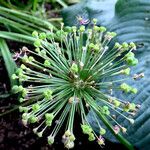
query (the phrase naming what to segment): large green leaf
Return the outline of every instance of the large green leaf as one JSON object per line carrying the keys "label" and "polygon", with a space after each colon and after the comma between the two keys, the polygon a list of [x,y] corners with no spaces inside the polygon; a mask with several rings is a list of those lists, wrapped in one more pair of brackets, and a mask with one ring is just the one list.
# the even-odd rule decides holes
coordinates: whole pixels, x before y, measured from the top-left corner
{"label": "large green leaf", "polygon": [[[132,41],[137,43],[138,48],[136,54],[139,60],[139,65],[135,68],[133,70],[132,74],[136,73],[145,72],[145,78],[137,82],[127,81],[132,85],[140,90],[136,96],[130,95],[124,95],[120,93],[113,93],[123,99],[127,99],[130,101],[141,104],[141,108],[135,117],[135,125],[129,125],[128,122],[123,119],[119,116],[117,118],[119,122],[128,128],[128,133],[124,135],[127,139],[141,150],[149,150],[150,148],[150,107],[150,78],[149,80],[150,72],[150,52],[149,54],[150,46],[150,0],[118,0],[118,2],[112,1],[92,0],[94,1],[87,0],[71,8],[64,10],[63,14],[64,16],[64,20],[67,25],[72,25],[77,23],[73,20],[71,18],[75,16],[80,15],[90,19],[93,18],[98,18],[98,23],[101,24],[106,25],[109,30],[117,32],[118,35],[116,39],[120,42],[124,42],[124,41],[128,42]],[[96,130],[96,125],[92,115],[89,115],[89,119]],[[116,141],[109,131],[106,136],[109,140]]]}

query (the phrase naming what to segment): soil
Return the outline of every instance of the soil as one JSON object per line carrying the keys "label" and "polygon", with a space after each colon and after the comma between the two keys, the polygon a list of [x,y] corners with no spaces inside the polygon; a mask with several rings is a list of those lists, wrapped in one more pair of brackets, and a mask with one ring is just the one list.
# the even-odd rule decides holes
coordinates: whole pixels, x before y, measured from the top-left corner
{"label": "soil", "polygon": [[[33,149],[38,150],[61,150],[65,149],[63,144],[61,141],[61,137],[63,134],[64,130],[62,129],[59,134],[59,137],[56,138],[55,143],[54,145],[50,146],[47,144],[47,140],[46,137],[40,138],[33,134],[32,129],[32,127],[24,127],[21,121],[21,117],[19,112],[17,110],[10,113],[1,117],[0,118],[0,150],[29,150]],[[99,149],[108,150],[119,150],[119,149],[123,150],[127,150],[123,145],[119,144],[115,144],[110,142],[106,140],[106,145],[102,148],[95,142],[89,142],[87,137],[83,135],[79,125],[80,120],[79,117],[76,117],[74,126],[75,128],[75,135],[77,139],[75,143],[75,145],[74,150],[101,150]],[[9,86],[9,82],[6,70],[2,58],[0,58],[0,92],[7,93],[7,90],[8,92],[10,88]],[[0,114],[11,108],[13,108],[17,103],[17,98],[16,96],[13,96],[0,100]],[[19,50],[23,45],[11,43],[9,41],[9,45],[11,48],[12,46],[14,51]],[[8,108],[6,107],[9,106]]]}

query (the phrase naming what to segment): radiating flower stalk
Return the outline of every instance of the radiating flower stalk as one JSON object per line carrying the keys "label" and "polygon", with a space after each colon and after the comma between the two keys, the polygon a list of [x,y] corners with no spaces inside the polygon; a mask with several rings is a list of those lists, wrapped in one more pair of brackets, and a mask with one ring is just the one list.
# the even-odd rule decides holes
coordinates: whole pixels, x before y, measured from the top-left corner
{"label": "radiating flower stalk", "polygon": [[[19,101],[22,103],[29,101],[28,105],[24,107],[20,106],[20,112],[22,112],[22,121],[24,125],[35,123],[39,125],[32,130],[40,137],[49,130],[51,132],[47,138],[49,144],[53,144],[56,136],[63,124],[66,124],[66,129],[62,137],[65,147],[69,149],[74,147],[74,142],[76,138],[74,132],[75,117],[77,113],[81,116],[81,122],[80,122],[83,133],[87,135],[90,142],[96,140],[100,146],[106,145],[103,137],[107,131],[99,121],[98,121],[100,117],[106,126],[110,126],[113,130],[113,134],[119,134],[119,132],[126,133],[127,129],[120,124],[115,116],[116,113],[127,120],[133,125],[134,121],[130,115],[134,115],[139,107],[139,105],[111,96],[108,91],[119,90],[125,93],[130,93],[137,94],[137,89],[125,83],[125,80],[131,78],[130,73],[130,66],[134,66],[138,64],[138,61],[135,57],[134,52],[136,49],[136,45],[131,42],[130,44],[124,43],[120,44],[116,42],[112,48],[109,45],[110,41],[117,35],[113,32],[107,32],[105,27],[96,25],[96,19],[93,19],[93,25],[86,30],[84,25],[77,28],[76,26],[70,27],[64,27],[62,23],[61,30],[54,32],[51,28],[50,32],[38,34],[35,30],[32,35],[38,40],[34,41],[35,51],[32,51],[27,48],[23,47],[24,56],[20,56],[23,63],[17,71],[12,77],[14,79],[18,79],[24,86],[14,86],[13,89],[14,93],[20,93],[20,97]],[[87,118],[87,114],[90,110],[92,112],[99,128],[99,134],[95,133]],[[122,79],[115,79],[111,81],[112,77],[118,76],[122,74]],[[54,40],[54,36],[58,36],[60,40],[59,43]],[[111,119],[115,124],[114,126],[107,120]],[[98,106],[96,101],[101,102]]]}

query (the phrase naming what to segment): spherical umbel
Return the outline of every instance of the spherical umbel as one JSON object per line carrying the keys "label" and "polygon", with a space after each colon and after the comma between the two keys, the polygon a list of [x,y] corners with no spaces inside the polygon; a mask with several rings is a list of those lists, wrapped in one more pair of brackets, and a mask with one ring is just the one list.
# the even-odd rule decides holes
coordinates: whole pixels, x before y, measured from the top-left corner
{"label": "spherical umbel", "polygon": [[[57,31],[56,33],[51,30],[49,33],[39,33],[34,30],[33,35],[36,39],[34,45],[36,48],[34,52],[26,48],[25,56],[20,56],[23,63],[12,77],[14,79],[18,79],[22,84],[22,86],[14,86],[13,89],[14,93],[20,93],[20,97],[19,101],[27,105],[23,107],[19,107],[20,112],[23,112],[22,119],[25,125],[32,123],[40,124],[32,130],[40,137],[42,137],[46,131],[50,131],[48,138],[48,143],[53,144],[56,136],[63,124],[67,119],[66,130],[62,138],[62,140],[66,148],[73,148],[75,139],[74,130],[74,117],[78,112],[81,117],[81,122],[80,122],[83,134],[88,135],[88,140],[91,141],[97,140],[97,143],[101,146],[105,145],[105,141],[103,137],[108,130],[102,126],[97,119],[101,119],[104,123],[114,134],[118,134],[119,132],[126,133],[126,128],[117,122],[116,116],[113,114],[118,114],[122,117],[127,119],[132,125],[135,121],[128,116],[135,114],[139,105],[125,101],[108,94],[108,91],[119,90],[125,93],[137,94],[137,89],[126,83],[124,81],[130,78],[130,67],[137,65],[138,61],[135,57],[134,52],[137,46],[133,43],[122,43],[124,44],[116,43],[111,48],[109,45],[110,41],[117,35],[113,32],[107,32],[105,27],[96,26],[96,21],[94,18],[92,27],[90,26],[86,29],[82,24],[78,29],[76,26],[70,27],[61,27],[61,30]],[[91,111],[96,121],[99,128],[99,132],[97,135],[89,123],[86,114]],[[109,124],[108,119],[114,121],[115,125]],[[115,78],[111,78],[120,75],[121,75],[121,79]],[[134,75],[133,79],[137,79],[138,75]],[[59,42],[56,42],[55,38],[59,39]],[[99,106],[96,102],[96,100],[100,102]]]}

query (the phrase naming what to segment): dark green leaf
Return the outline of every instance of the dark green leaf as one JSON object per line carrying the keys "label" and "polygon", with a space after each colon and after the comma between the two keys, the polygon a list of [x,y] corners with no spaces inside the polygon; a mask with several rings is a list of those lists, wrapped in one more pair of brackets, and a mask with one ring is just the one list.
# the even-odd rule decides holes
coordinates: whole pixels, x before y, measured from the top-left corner
{"label": "dark green leaf", "polygon": [[[63,11],[64,20],[67,25],[73,25],[77,23],[71,18],[78,15],[85,16],[87,19],[96,18],[98,19],[98,24],[106,25],[109,30],[117,32],[118,35],[116,39],[120,42],[132,42],[130,41],[136,42],[138,48],[136,54],[139,60],[139,65],[135,68],[134,66],[132,74],[144,72],[146,76],[141,80],[136,82],[128,81],[131,86],[137,87],[139,91],[137,95],[133,96],[134,95],[126,95],[122,94],[114,93],[116,96],[136,103],[141,104],[140,110],[135,117],[135,124],[131,125],[125,120],[118,116],[118,122],[127,127],[128,131],[127,134],[124,135],[129,141],[142,150],[148,150],[150,147],[149,145],[150,141],[150,85],[150,78],[149,80],[150,72],[150,52],[149,54],[150,46],[150,0],[119,0],[115,6],[115,1],[98,1],[96,0],[92,1],[88,0],[74,6]],[[109,131],[106,136],[109,139],[116,142],[115,139]],[[96,126],[93,116],[89,115],[92,125],[94,125],[96,130]],[[112,8],[116,8],[115,10]],[[111,4],[112,5],[106,5]]]}

